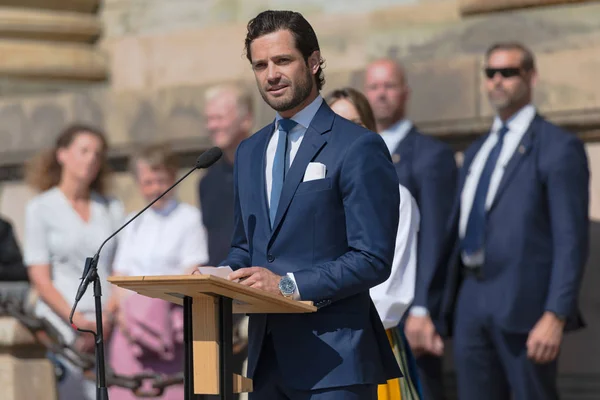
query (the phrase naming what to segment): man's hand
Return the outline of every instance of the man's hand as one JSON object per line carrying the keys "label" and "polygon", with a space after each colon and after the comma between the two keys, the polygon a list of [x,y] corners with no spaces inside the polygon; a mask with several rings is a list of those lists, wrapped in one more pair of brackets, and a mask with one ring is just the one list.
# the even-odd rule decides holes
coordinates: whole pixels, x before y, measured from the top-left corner
{"label": "man's hand", "polygon": [[409,315],[405,324],[405,333],[410,346],[417,356],[427,352],[438,356],[443,356],[444,344],[440,336],[436,331],[434,324],[429,316],[419,316]]}
{"label": "man's hand", "polygon": [[200,272],[198,268],[200,266],[194,266],[192,267],[187,268],[184,270],[184,274],[187,275],[200,274]]}
{"label": "man's hand", "polygon": [[556,315],[550,312],[545,312],[529,334],[527,342],[527,349],[528,357],[535,362],[541,364],[553,361],[557,356],[561,345],[564,326],[564,321],[560,320]]}
{"label": "man's hand", "polygon": [[279,283],[281,279],[281,276],[275,274],[265,268],[256,266],[252,267],[239,269],[233,272],[228,275],[228,280],[232,280],[240,279],[239,283],[243,285],[263,290],[275,294],[281,295],[281,292],[279,288]]}

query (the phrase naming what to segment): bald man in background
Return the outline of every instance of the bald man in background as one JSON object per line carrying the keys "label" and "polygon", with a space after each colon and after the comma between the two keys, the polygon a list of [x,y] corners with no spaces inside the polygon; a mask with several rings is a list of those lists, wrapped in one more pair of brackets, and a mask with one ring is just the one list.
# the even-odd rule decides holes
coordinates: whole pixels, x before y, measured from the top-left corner
{"label": "bald man in background", "polygon": [[[437,333],[430,316],[439,313],[442,299],[429,296],[429,286],[446,283],[434,281],[434,272],[442,249],[448,221],[455,196],[457,169],[453,151],[445,144],[429,136],[421,134],[411,121],[406,118],[406,108],[410,93],[404,69],[397,61],[389,59],[378,59],[367,66],[365,77],[365,93],[373,110],[378,132],[384,140],[390,152],[400,183],[408,189],[416,200],[422,217],[418,239],[417,260],[417,275],[414,300],[405,323],[405,333],[416,357],[424,400],[444,400],[442,357],[443,351],[443,342]],[[436,344],[427,348],[436,348],[435,354],[423,352],[424,346],[413,339],[427,337]],[[427,335],[415,334],[427,331]]]}
{"label": "bald man in background", "polygon": [[[233,166],[237,147],[243,140],[250,136],[253,125],[253,111],[251,95],[243,89],[232,85],[220,85],[210,88],[205,95],[204,115],[207,130],[213,146],[218,146],[223,152],[223,156],[216,164],[209,168],[199,183],[198,194],[204,224],[208,237],[209,260],[208,265],[215,266],[228,257],[234,226]],[[248,319],[239,314],[234,314],[233,318],[234,334],[234,373],[243,374],[243,366],[247,356],[247,327]],[[203,399],[218,399],[218,396],[204,396]],[[247,398],[247,394],[242,394],[240,398]]]}

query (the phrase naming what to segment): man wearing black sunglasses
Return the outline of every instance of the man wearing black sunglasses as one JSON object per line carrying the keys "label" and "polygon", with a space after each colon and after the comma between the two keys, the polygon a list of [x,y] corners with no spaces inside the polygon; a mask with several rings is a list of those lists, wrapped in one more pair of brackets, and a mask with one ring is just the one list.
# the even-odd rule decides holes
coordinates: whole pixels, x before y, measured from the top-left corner
{"label": "man wearing black sunglasses", "polygon": [[458,393],[460,400],[491,400],[512,398],[516,400],[558,400],[556,384],[557,359],[564,331],[582,328],[583,324],[577,302],[584,266],[588,256],[588,208],[589,174],[587,157],[582,142],[576,137],[544,119],[532,104],[532,92],[537,76],[533,53],[519,43],[498,43],[487,51],[484,73],[486,91],[496,116],[489,133],[477,141],[465,152],[464,163],[459,174],[459,197],[451,219],[452,236],[444,253],[450,256],[447,264],[441,262],[436,273],[446,279],[446,301],[439,325],[445,334],[453,334]]}

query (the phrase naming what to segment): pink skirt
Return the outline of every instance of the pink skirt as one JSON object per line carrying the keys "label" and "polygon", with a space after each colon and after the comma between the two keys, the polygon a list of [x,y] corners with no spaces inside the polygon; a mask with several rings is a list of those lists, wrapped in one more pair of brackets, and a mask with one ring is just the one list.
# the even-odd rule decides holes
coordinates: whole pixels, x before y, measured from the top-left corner
{"label": "pink skirt", "polygon": [[[166,361],[159,358],[155,353],[151,352],[143,353],[138,356],[134,354],[128,338],[117,328],[116,328],[111,338],[109,348],[109,358],[111,367],[116,374],[128,376],[140,373],[152,373],[170,375],[183,371],[184,355],[184,350],[182,344],[176,344],[174,359]],[[109,396],[111,400],[134,400],[139,399],[128,389],[113,386],[109,388]],[[184,395],[183,385],[176,385],[165,389],[162,396],[154,398],[160,400],[179,400],[183,399]],[[143,389],[152,390],[151,383],[149,384],[144,384]]]}

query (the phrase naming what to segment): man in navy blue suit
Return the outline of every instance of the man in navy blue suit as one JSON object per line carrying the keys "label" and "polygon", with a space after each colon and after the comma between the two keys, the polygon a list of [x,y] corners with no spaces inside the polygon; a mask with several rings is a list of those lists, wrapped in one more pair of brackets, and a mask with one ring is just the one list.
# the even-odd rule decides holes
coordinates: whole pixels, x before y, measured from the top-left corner
{"label": "man in navy blue suit", "polygon": [[531,103],[536,74],[534,55],[520,43],[500,43],[492,46],[486,54],[485,83],[489,99],[497,114],[489,133],[476,142],[466,151],[459,178],[460,198],[453,213],[453,234],[448,243],[446,262],[440,263],[433,287],[440,289],[446,281],[445,311],[437,324],[442,334],[453,334],[459,398],[463,400],[491,400],[512,398],[516,400],[557,400],[557,360],[564,331],[584,327],[577,303],[585,263],[588,256],[588,213],[589,175],[587,157],[583,144],[578,138],[545,120]]}
{"label": "man in navy blue suit", "polygon": [[314,302],[319,311],[307,314],[255,314],[250,316],[248,374],[254,381],[253,399],[330,400],[377,399],[377,385],[401,374],[376,310],[370,298],[369,289],[386,280],[390,276],[399,214],[398,180],[386,146],[380,136],[334,114],[319,95],[323,83],[322,60],[316,35],[309,23],[298,13],[286,11],[265,11],[249,22],[245,49],[263,99],[277,113],[274,121],[240,144],[235,158],[234,175],[234,232],[230,254],[221,265],[234,269],[228,279],[241,279],[242,284],[287,297]]}
{"label": "man in navy blue suit", "polygon": [[[424,400],[445,400],[442,362],[443,342],[437,334],[429,313],[437,313],[433,305],[437,303],[436,299],[430,299],[429,287],[441,252],[454,199],[457,176],[457,168],[452,149],[440,141],[419,132],[415,126],[406,117],[406,106],[410,92],[403,67],[394,60],[382,59],[373,62],[367,67],[365,77],[365,93],[372,107],[378,131],[384,140],[391,154],[400,183],[409,190],[417,202],[421,217],[418,240],[417,261],[417,275],[414,300],[405,323],[405,331],[409,342],[415,353]],[[432,345],[425,346],[436,351],[424,353],[420,344],[415,338],[425,337]]]}

